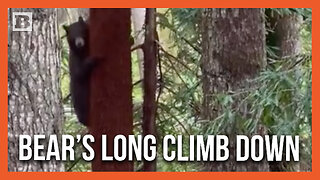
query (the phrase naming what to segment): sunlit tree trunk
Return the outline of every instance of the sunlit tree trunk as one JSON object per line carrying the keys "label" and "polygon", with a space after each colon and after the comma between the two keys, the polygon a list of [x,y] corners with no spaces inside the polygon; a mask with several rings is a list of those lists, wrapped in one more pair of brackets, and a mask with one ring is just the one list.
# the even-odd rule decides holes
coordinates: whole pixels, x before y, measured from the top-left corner
{"label": "sunlit tree trunk", "polygon": [[[132,14],[131,19],[132,19],[133,27],[133,35],[135,43],[135,45],[139,45],[143,43],[144,43],[144,26],[145,22],[146,10],[145,8],[132,8],[131,10]],[[139,67],[139,71],[140,79],[143,79],[143,58],[144,58],[142,49],[136,49],[138,61]]]}
{"label": "sunlit tree trunk", "polygon": [[[41,134],[47,135],[56,134],[61,134],[62,123],[63,119],[59,76],[60,70],[60,60],[59,37],[57,23],[57,9],[9,9],[9,25],[8,30],[9,34],[8,49],[8,171],[63,171],[64,167],[62,161],[18,161],[19,153],[19,135],[25,134],[31,136]],[[12,25],[11,18],[12,12],[33,12],[33,23],[32,32],[12,32]]]}
{"label": "sunlit tree trunk", "polygon": [[[264,9],[225,9],[215,8],[213,9],[204,9],[202,20],[202,47],[203,51],[202,62],[203,84],[204,101],[203,106],[204,111],[203,114],[204,118],[212,121],[223,113],[221,102],[217,102],[220,94],[230,94],[240,89],[248,88],[252,86],[248,81],[256,76],[266,63],[265,46],[265,36],[264,13]],[[228,120],[228,124],[222,133],[229,135],[229,144],[230,156],[228,160],[224,162],[215,162],[211,164],[206,164],[206,170],[213,171],[268,171],[269,169],[267,161],[258,162],[246,161],[248,162],[237,163],[235,159],[235,136],[239,131],[236,126],[237,122],[237,116],[234,121]],[[243,104],[238,112],[245,118],[248,113],[247,106]],[[258,126],[254,133],[264,135],[265,131],[263,127]],[[240,99],[234,99],[232,107],[239,105]]]}

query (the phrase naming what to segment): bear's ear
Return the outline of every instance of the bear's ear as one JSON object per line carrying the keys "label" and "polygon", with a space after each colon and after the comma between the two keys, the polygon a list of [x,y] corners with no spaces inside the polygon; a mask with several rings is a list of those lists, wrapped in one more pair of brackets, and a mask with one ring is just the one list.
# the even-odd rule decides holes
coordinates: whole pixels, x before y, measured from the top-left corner
{"label": "bear's ear", "polygon": [[79,16],[78,22],[79,21],[80,22],[84,22],[83,18],[81,17],[83,16]]}
{"label": "bear's ear", "polygon": [[63,29],[66,31],[67,35],[68,33],[69,26],[65,25],[63,25]]}

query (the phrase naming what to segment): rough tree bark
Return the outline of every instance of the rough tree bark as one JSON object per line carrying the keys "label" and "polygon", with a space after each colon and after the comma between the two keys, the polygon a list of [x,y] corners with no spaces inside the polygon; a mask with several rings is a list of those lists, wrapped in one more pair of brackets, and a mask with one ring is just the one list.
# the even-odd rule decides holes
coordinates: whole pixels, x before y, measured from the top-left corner
{"label": "rough tree bark", "polygon": [[[203,114],[206,119],[213,120],[223,113],[221,106],[217,100],[217,94],[227,94],[243,88],[248,88],[252,85],[246,81],[255,77],[258,73],[266,64],[265,45],[265,36],[264,13],[264,9],[225,9],[215,8],[213,9],[206,9],[203,11],[202,34],[202,47],[203,51],[202,62],[204,105],[204,110]],[[222,162],[217,162],[210,164],[206,164],[207,170],[214,171],[268,171],[269,169],[267,161],[257,162],[253,162],[249,161],[244,163],[237,163],[235,159],[235,136],[238,131],[235,126],[237,119],[235,119],[235,122],[231,122],[223,132],[229,136],[229,145],[230,155],[229,160]],[[255,133],[261,135],[265,134],[264,128],[258,127]],[[240,110],[243,117],[247,114],[247,107],[244,105]],[[239,99],[235,99],[233,105],[239,104]]]}
{"label": "rough tree bark", "polygon": [[[9,9],[9,19],[8,30],[9,34],[8,49],[8,138],[8,171],[63,171],[64,167],[62,162],[54,161],[18,161],[19,139],[19,135],[23,134],[32,136],[39,134],[43,134],[47,136],[53,134],[61,134],[62,122],[63,120],[59,73],[60,69],[60,62],[61,54],[59,46],[59,37],[57,23],[57,9]],[[12,32],[12,24],[11,20],[12,12],[33,12],[33,23],[32,32]]]}
{"label": "rough tree bark", "polygon": [[106,162],[101,161],[101,135],[104,134],[108,135],[108,155],[113,155],[113,138],[120,133],[126,136],[133,133],[132,100],[132,86],[131,71],[130,48],[129,36],[130,34],[130,9],[90,9],[90,53],[92,57],[97,57],[98,64],[92,75],[91,83],[90,112],[89,119],[90,127],[89,131],[95,138],[95,142],[93,146],[96,156],[92,163],[92,171],[133,171],[133,163],[128,161],[116,162],[118,161]]}
{"label": "rough tree bark", "polygon": [[273,12],[272,10],[268,10],[266,14],[268,18],[268,25],[271,31],[268,35],[267,37],[267,41],[268,45],[274,46],[277,47],[276,55],[280,57],[280,58],[287,57],[291,57],[300,53],[302,45],[301,44],[300,30],[302,23],[302,17],[299,15],[295,13],[283,15],[278,14],[277,12]]}
{"label": "rough tree bark", "polygon": [[[146,18],[145,41],[143,45],[144,59],[144,76],[143,83],[144,91],[143,114],[143,123],[142,127],[144,136],[151,134],[156,136],[156,103],[157,69],[157,55],[156,32],[156,12],[155,8],[147,8],[146,13]],[[156,160],[152,161],[153,162],[144,161],[143,170],[146,171],[156,171]]]}
{"label": "rough tree bark", "polygon": [[[276,54],[279,59],[284,58],[293,57],[301,53],[302,47],[300,33],[301,28],[303,20],[301,16],[295,13],[283,15],[278,14],[277,12],[273,12],[272,10],[267,10],[266,14],[268,18],[268,22],[267,24],[271,31],[267,34],[267,42],[269,46],[276,47]],[[308,170],[309,167],[304,166],[300,167],[300,162],[288,162],[283,161],[279,162],[270,162],[270,170],[273,171],[288,171],[288,170],[297,172],[303,170]]]}

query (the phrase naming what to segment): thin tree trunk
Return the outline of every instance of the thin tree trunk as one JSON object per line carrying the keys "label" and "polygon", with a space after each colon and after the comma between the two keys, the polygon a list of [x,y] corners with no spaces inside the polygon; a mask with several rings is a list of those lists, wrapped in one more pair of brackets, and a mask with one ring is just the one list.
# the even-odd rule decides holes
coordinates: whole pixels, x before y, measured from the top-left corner
{"label": "thin tree trunk", "polygon": [[[156,136],[156,100],[157,70],[157,55],[156,34],[156,12],[155,8],[148,8],[146,11],[146,27],[145,42],[143,46],[144,58],[144,78],[143,82],[144,90],[143,115],[143,123],[142,127],[144,136],[151,134]],[[156,161],[149,162],[144,160],[144,165],[143,167],[144,171],[156,171]]]}
{"label": "thin tree trunk", "polygon": [[[59,48],[59,37],[57,23],[57,9],[9,9],[9,28],[8,61],[9,65],[8,70],[8,171],[63,171],[64,167],[62,161],[18,161],[19,139],[19,135],[25,134],[31,136],[41,134],[47,135],[56,134],[61,134],[63,118],[59,76],[60,74],[60,64],[61,52]],[[31,32],[12,32],[12,24],[11,20],[12,12],[33,12],[33,24]]]}
{"label": "thin tree trunk", "polygon": [[91,82],[90,107],[89,119],[90,127],[90,133],[94,135],[95,141],[93,147],[96,155],[92,165],[92,171],[133,171],[133,163],[126,160],[121,162],[116,161],[108,162],[101,161],[101,135],[105,133],[108,137],[108,155],[113,155],[113,140],[116,135],[121,134],[126,136],[133,133],[132,100],[132,86],[131,71],[130,48],[129,36],[130,34],[130,9],[90,9],[90,52],[93,57],[97,57],[97,67],[93,71]]}
{"label": "thin tree trunk", "polygon": [[[264,10],[260,9],[240,9],[236,8],[232,9],[226,9],[214,8],[212,9],[205,9],[203,15],[202,30],[202,47],[203,51],[202,64],[203,80],[204,106],[204,110],[203,114],[206,119],[213,120],[224,113],[221,103],[218,100],[218,95],[223,94],[228,94],[244,88],[249,88],[253,86],[246,81],[255,77],[258,73],[266,64],[265,51],[265,37],[264,14]],[[230,156],[228,160],[224,162],[217,162],[210,164],[206,164],[207,170],[214,171],[268,171],[269,169],[267,161],[257,162],[250,161],[239,163],[235,161],[235,136],[239,131],[236,126],[237,118],[233,121],[229,120],[223,132],[229,136],[229,144]],[[240,111],[244,119],[248,114],[247,109],[247,105],[242,105]],[[264,128],[258,126],[255,132],[257,134],[265,134]],[[236,107],[240,103],[240,98],[235,99],[232,106]]]}

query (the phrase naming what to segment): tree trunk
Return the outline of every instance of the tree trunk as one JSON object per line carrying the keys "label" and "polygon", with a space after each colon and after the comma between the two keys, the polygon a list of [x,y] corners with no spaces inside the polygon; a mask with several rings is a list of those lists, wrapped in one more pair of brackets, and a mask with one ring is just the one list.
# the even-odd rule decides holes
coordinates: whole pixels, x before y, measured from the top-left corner
{"label": "tree trunk", "polygon": [[[271,31],[267,36],[267,41],[268,45],[276,47],[276,55],[280,58],[292,57],[301,53],[301,49],[302,49],[300,33],[302,22],[302,17],[295,13],[285,15],[281,15],[276,12],[270,10],[266,12],[268,19],[268,25]],[[288,162],[282,161],[280,162],[270,162],[270,171],[293,171],[297,172],[306,167],[300,167],[300,162]]]}
{"label": "tree trunk", "polygon": [[[59,47],[59,37],[57,23],[57,9],[9,9],[9,22],[8,30],[9,34],[8,55],[8,125],[8,171],[63,171],[64,167],[62,161],[18,161],[19,153],[19,135],[25,134],[31,136],[39,134],[43,134],[47,136],[53,134],[61,134],[62,123],[63,119],[63,113],[60,88],[60,61],[61,55]],[[33,12],[33,23],[31,32],[13,32],[11,19],[12,17],[12,12]]]}
{"label": "tree trunk", "polygon": [[[131,9],[132,15],[132,17],[131,17],[133,25],[134,35],[135,45],[139,45],[144,43],[144,29],[146,12],[146,8],[133,8]],[[144,60],[143,51],[140,49],[136,49],[139,66],[139,71],[140,79],[143,79],[143,58]]]}
{"label": "tree trunk", "polygon": [[[156,33],[156,13],[155,8],[148,8],[146,11],[146,27],[145,42],[143,46],[144,58],[144,76],[143,83],[144,91],[143,114],[143,123],[142,127],[143,131],[143,135],[145,136],[150,134],[156,136],[156,103],[157,69],[157,56]],[[152,161],[153,162],[144,161],[143,171],[156,171],[156,160]]]}
{"label": "tree trunk", "polygon": [[97,67],[93,71],[91,82],[90,107],[89,119],[90,127],[90,132],[95,138],[95,142],[93,146],[96,155],[92,165],[92,171],[133,171],[133,163],[126,160],[121,162],[115,161],[103,162],[101,159],[101,135],[105,133],[108,137],[108,155],[113,155],[113,140],[116,135],[121,134],[126,136],[133,133],[132,100],[132,87],[131,70],[130,47],[129,37],[130,33],[130,9],[90,9],[90,53],[93,58],[97,57]]}
{"label": "tree trunk", "polygon": [[271,13],[272,9],[267,14],[268,20],[268,25],[271,30],[268,35],[267,38],[268,45],[269,45],[277,47],[276,55],[280,58],[286,57],[290,57],[296,55],[300,53],[302,45],[301,44],[300,34],[300,30],[302,23],[302,17],[299,15],[294,13],[286,15],[280,15],[276,12]]}
{"label": "tree trunk", "polygon": [[[203,51],[202,62],[204,105],[204,110],[203,114],[206,119],[213,120],[222,114],[222,105],[218,103],[217,96],[220,94],[228,94],[244,88],[248,88],[252,86],[247,80],[253,79],[266,64],[265,49],[265,37],[264,10],[260,9],[225,9],[215,8],[213,9],[205,9],[203,13],[202,32],[202,47]],[[209,171],[269,171],[268,164],[264,161],[255,163],[250,161],[243,163],[237,163],[235,159],[235,135],[240,132],[236,128],[237,118],[233,121],[229,120],[227,128],[222,133],[229,135],[229,145],[230,155],[229,160],[222,162],[217,162],[205,165]],[[245,118],[247,114],[247,107],[244,105],[240,110],[241,115]],[[258,127],[254,133],[264,135],[265,131],[263,127]],[[234,99],[233,106],[239,104],[240,99]]]}

